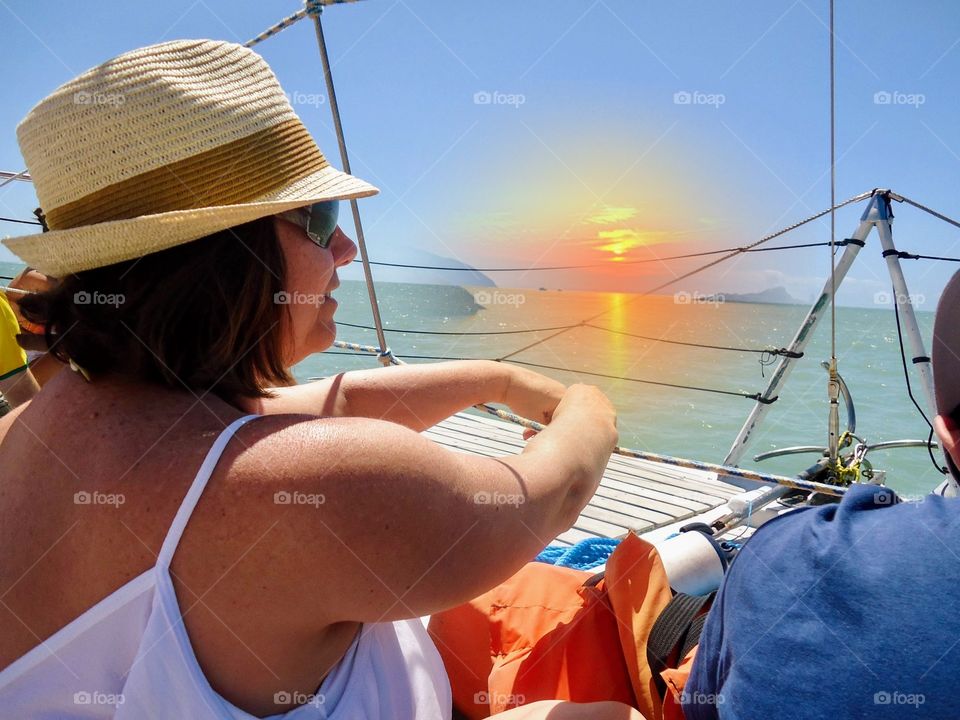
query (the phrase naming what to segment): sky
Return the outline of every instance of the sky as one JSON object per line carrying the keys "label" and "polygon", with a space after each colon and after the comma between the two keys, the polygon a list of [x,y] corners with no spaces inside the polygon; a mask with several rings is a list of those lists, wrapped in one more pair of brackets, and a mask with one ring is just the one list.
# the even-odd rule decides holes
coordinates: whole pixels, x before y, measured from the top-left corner
{"label": "sky", "polygon": [[[487,273],[502,287],[538,287],[643,292],[692,270],[711,258],[633,263],[629,261],[741,246],[830,207],[828,9],[826,0],[744,0],[720,3],[606,0],[457,3],[434,0],[364,0],[325,9],[323,19],[353,172],[381,188],[381,195],[359,202],[371,259],[407,263],[427,251],[477,267],[595,265],[575,270]],[[849,1],[836,4],[836,196],[839,201],[875,187],[889,188],[947,215],[960,218],[957,178],[960,167],[960,93],[960,2]],[[0,0],[0,25],[5,81],[0,86],[0,170],[20,171],[24,166],[15,138],[15,126],[37,101],[73,76],[126,50],[170,39],[207,37],[243,42],[300,7],[296,2],[230,2],[187,0],[41,4],[24,0]],[[781,286],[802,302],[810,301],[831,271],[828,247],[744,255],[664,288],[661,292],[737,293]],[[340,163],[312,27],[306,20],[259,45],[306,125],[335,165]],[[899,249],[921,254],[960,257],[959,229],[897,203],[893,235]],[[890,280],[874,233],[838,293],[840,304],[888,305]],[[920,308],[931,310],[957,263],[903,261],[907,284]],[[38,203],[29,184],[15,182],[0,188],[0,216],[27,219]],[[829,217],[775,240],[771,245],[830,241]],[[853,233],[864,203],[836,212],[836,239]],[[0,221],[0,235],[21,235],[30,227]],[[16,259],[4,247],[0,260]],[[361,278],[356,267],[343,276]]]}

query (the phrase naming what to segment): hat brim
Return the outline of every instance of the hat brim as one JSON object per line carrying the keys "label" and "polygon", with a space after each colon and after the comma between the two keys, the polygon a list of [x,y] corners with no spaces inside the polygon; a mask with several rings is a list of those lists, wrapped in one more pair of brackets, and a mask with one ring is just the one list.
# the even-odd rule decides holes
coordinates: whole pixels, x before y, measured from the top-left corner
{"label": "hat brim", "polygon": [[58,277],[137,258],[195,240],[219,231],[277,213],[321,201],[369,197],[380,191],[372,185],[329,166],[249,203],[166,212],[25,236],[5,238],[2,243],[30,266],[49,276]]}

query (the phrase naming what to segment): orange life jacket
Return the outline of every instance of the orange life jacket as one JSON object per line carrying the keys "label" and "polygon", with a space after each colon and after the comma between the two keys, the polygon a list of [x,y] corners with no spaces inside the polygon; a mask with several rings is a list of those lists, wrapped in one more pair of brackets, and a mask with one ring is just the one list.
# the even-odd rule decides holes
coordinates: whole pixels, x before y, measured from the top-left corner
{"label": "orange life jacket", "polygon": [[588,572],[531,562],[509,580],[467,603],[431,617],[429,628],[450,678],[455,708],[471,720],[539,700],[556,699],[584,702],[616,700],[635,707],[649,720],[677,720],[683,716],[678,701],[692,662],[693,650],[679,667],[660,673],[668,686],[666,701],[661,700],[645,653],[652,626],[673,596],[656,548],[632,533],[621,542],[607,562],[602,579]]}

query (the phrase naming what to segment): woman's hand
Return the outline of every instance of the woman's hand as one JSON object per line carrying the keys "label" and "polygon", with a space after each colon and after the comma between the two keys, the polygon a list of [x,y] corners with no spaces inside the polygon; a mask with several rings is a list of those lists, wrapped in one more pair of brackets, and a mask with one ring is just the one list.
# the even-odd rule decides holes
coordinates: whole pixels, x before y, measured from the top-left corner
{"label": "woman's hand", "polygon": [[[45,275],[31,268],[26,268],[17,275],[9,284],[9,288],[30,292],[44,292],[50,289],[55,283]],[[6,292],[7,298],[14,312],[21,327],[27,333],[43,335],[44,328],[26,320],[21,313],[20,304],[21,294],[14,292]]]}
{"label": "woman's hand", "polygon": [[[518,366],[503,364],[508,371],[508,381],[502,402],[518,415],[547,425],[552,420],[554,411],[567,390],[566,386],[559,382],[541,374]],[[528,439],[536,432],[528,429],[524,431],[524,438]]]}

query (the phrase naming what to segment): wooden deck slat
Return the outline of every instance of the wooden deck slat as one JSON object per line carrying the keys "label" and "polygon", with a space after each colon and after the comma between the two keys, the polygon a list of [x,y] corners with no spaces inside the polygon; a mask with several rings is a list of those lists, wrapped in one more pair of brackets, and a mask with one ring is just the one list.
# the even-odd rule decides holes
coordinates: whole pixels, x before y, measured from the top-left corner
{"label": "wooden deck slat", "polygon": [[[601,482],[602,494],[614,500],[622,500],[629,509],[641,508],[656,512],[661,517],[649,518],[658,523],[671,517],[686,516],[692,511],[704,510],[721,503],[720,499],[710,504],[691,500],[685,497],[671,494],[666,488],[659,490],[651,490],[648,483],[639,484],[621,481],[623,474],[616,478],[605,476]],[[471,442],[467,442],[447,435],[439,436],[427,431],[426,435],[440,444],[452,449],[490,457],[502,457],[503,453]]]}
{"label": "wooden deck slat", "polygon": [[627,533],[628,529],[620,526],[616,525],[581,514],[575,523],[573,527],[591,533],[596,537],[618,537]]}
{"label": "wooden deck slat", "polygon": [[663,492],[658,492],[633,484],[622,482],[617,479],[604,476],[601,480],[600,487],[606,489],[631,495],[641,500],[643,507],[647,507],[670,516],[687,513],[691,510],[705,509],[710,506],[702,503],[698,503]]}
{"label": "wooden deck slat", "polygon": [[637,468],[631,473],[621,469],[615,469],[608,467],[604,476],[623,481],[629,484],[671,494],[671,495],[709,506],[725,502],[729,496],[724,496],[704,493],[688,487],[683,487],[673,483],[667,483],[657,480],[653,480],[636,474]]}
{"label": "wooden deck slat", "polygon": [[[694,516],[725,503],[728,498],[741,492],[741,488],[725,482],[713,472],[694,470],[617,455],[612,457],[597,492],[572,527],[554,540],[552,544],[571,545],[592,537],[619,537],[631,529],[642,532]],[[423,435],[443,446],[456,451],[491,457],[519,454],[526,445],[520,427],[495,418],[459,413],[425,431]]]}
{"label": "wooden deck slat", "polygon": [[[710,506],[724,502],[733,495],[742,492],[739,488],[731,489],[727,486],[708,486],[685,479],[677,473],[653,479],[636,475],[637,467],[622,463],[617,463],[617,468],[612,461],[607,469],[605,475],[647,488],[695,501]],[[468,444],[473,449],[487,448],[498,451],[497,455],[516,454],[523,448],[524,443],[510,444],[493,440],[471,433],[464,433],[436,426],[424,432],[427,436],[439,441],[440,437],[457,441],[457,445]],[[645,462],[635,459],[628,459],[638,463]]]}
{"label": "wooden deck slat", "polygon": [[[639,467],[645,468],[645,474],[652,474],[663,478],[667,483],[671,480],[679,480],[688,488],[692,487],[708,494],[717,494],[725,497],[740,492],[739,488],[733,487],[716,479],[715,473],[684,468],[622,456],[613,455],[609,463],[615,469],[635,470]],[[522,439],[520,426],[511,425],[502,421],[470,416],[454,416],[435,427],[441,431],[449,429],[455,434],[464,433],[481,441],[494,443],[504,451],[521,450],[525,444]]]}
{"label": "wooden deck slat", "polygon": [[648,506],[643,504],[643,497],[632,495],[611,489],[601,485],[591,503],[598,506],[625,512],[639,520],[648,521],[652,523],[658,523],[673,517],[672,514],[652,509]]}
{"label": "wooden deck slat", "polygon": [[586,539],[597,537],[597,535],[585,532],[576,528],[571,528],[560,535],[554,542],[555,544],[573,545]]}

